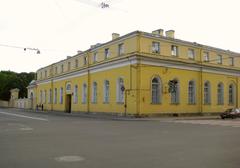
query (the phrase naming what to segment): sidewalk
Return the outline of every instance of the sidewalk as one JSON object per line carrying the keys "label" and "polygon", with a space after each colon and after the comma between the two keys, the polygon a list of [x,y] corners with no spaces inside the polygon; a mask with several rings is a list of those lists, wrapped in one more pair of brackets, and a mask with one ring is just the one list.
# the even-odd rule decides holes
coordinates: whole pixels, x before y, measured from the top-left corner
{"label": "sidewalk", "polygon": [[13,111],[11,112],[17,111],[22,112],[20,111],[26,112],[37,113],[53,115],[67,116],[70,117],[78,117],[91,118],[100,119],[111,120],[130,121],[166,121],[185,120],[213,120],[220,119],[219,115],[199,116],[185,116],[173,117],[169,116],[155,117],[136,117],[132,115],[123,116],[125,115],[121,113],[107,113],[95,112],[97,113],[90,112],[92,113],[84,112],[76,112],[68,113],[60,111],[47,111],[23,109],[11,108],[0,108],[8,111]]}

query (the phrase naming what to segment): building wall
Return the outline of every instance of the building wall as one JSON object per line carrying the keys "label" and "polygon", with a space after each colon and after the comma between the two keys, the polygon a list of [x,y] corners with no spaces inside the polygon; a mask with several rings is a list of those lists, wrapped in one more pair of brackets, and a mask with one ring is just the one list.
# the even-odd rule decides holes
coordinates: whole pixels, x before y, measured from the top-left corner
{"label": "building wall", "polygon": [[9,107],[9,102],[8,101],[4,101],[0,100],[0,107]]}
{"label": "building wall", "polygon": [[[198,113],[221,112],[230,107],[239,107],[240,102],[239,93],[239,87],[240,55],[229,51],[206,46],[175,39],[156,36],[148,33],[140,32],[135,32],[93,48],[66,59],[43,68],[37,71],[38,76],[36,102],[44,105],[44,109],[51,110],[65,111],[67,106],[67,95],[71,95],[72,101],[72,111],[99,112],[110,112],[138,114],[177,113]],[[175,104],[171,104],[171,97],[168,91],[168,81],[175,79],[179,80],[180,92],[179,103]],[[152,104],[152,86],[151,81],[154,77],[158,77],[161,82],[161,102],[158,104]],[[124,85],[125,89],[124,96],[124,102],[120,103],[116,102],[117,96],[117,81],[120,77],[124,79]],[[192,80],[195,84],[196,100],[196,104],[189,104],[188,99],[188,83]],[[211,87],[211,103],[207,105],[204,104],[204,82],[209,80]],[[217,85],[221,82],[224,86],[224,102],[222,106],[217,103]],[[106,79],[110,82],[110,102],[105,104],[103,98],[104,94],[103,84]],[[236,87],[235,90],[235,104],[228,105],[228,86],[233,83]],[[88,90],[87,103],[82,103],[82,86],[86,82]],[[92,104],[92,89],[93,82],[97,82],[97,102]],[[152,42],[160,42],[160,53],[152,53]],[[178,56],[172,56],[171,49],[171,45],[178,46]],[[74,104],[74,86],[78,85],[78,101]],[[124,44],[124,54],[118,55],[118,48],[119,44]],[[60,104],[59,91],[62,86],[63,90],[63,102]],[[188,52],[189,49],[194,50],[194,59],[189,59]],[[45,102],[40,100],[40,92],[46,91]],[[105,48],[109,48],[110,54],[109,58],[105,59]],[[54,98],[54,89],[57,88],[57,103],[53,102]],[[209,61],[205,62],[204,54],[206,51],[209,55]],[[222,55],[222,64],[217,63],[217,56]],[[234,57],[234,65],[230,64],[229,57]],[[66,89],[67,84],[71,84],[71,90],[67,92]],[[93,62],[93,56],[97,52],[97,61]],[[49,90],[52,89],[51,101],[49,101]],[[84,64],[84,57],[87,57],[87,64]],[[61,72],[62,64],[65,69]],[[76,66],[76,60],[78,60],[78,64]]]}
{"label": "building wall", "polygon": [[[208,73],[202,73],[198,71],[186,70],[182,70],[173,68],[159,67],[155,67],[143,66],[141,69],[141,104],[140,108],[142,113],[150,114],[155,113],[194,113],[205,112],[209,113],[216,112],[222,112],[228,108],[239,107],[239,98],[237,98],[237,92],[235,93],[236,95],[235,103],[231,105],[228,102],[229,97],[228,90],[228,86],[231,84],[235,84],[236,88],[239,84],[238,82],[239,78],[233,76],[220,74]],[[154,77],[159,77],[161,80],[162,94],[161,99],[161,103],[157,104],[152,104],[151,99],[151,81]],[[178,79],[180,86],[180,102],[177,104],[171,104],[171,97],[168,91],[168,80]],[[188,85],[189,81],[194,81],[196,85],[196,104],[188,104]],[[209,81],[211,85],[211,103],[207,105],[200,101],[203,100],[204,84],[205,81]],[[217,86],[221,81],[224,86],[224,105],[218,105],[217,100]]]}
{"label": "building wall", "polygon": [[[84,72],[78,74],[77,77],[69,78],[65,77],[65,79],[61,79],[53,82],[50,81],[44,84],[39,84],[38,89],[38,98],[37,102],[44,105],[44,109],[51,110],[64,111],[66,107],[66,95],[69,93],[66,93],[66,84],[71,84],[71,89],[70,93],[72,96],[72,111],[81,111],[100,112],[104,112],[125,113],[124,102],[117,102],[117,80],[121,77],[124,81],[124,85],[125,89],[130,89],[131,86],[136,88],[136,81],[134,80],[130,83],[130,77],[135,78],[137,72],[130,74],[130,65],[123,66],[126,64],[123,62],[121,67],[105,70],[93,70],[88,73]],[[136,91],[131,91],[131,97],[128,97],[128,113],[134,113],[136,108],[136,100],[135,102]],[[109,103],[104,103],[104,80],[108,80],[110,84],[110,92]],[[84,83],[87,84],[88,92],[88,99],[86,103],[82,103],[82,92],[83,92],[82,88]],[[92,88],[93,82],[97,82],[97,103],[92,103]],[[54,89],[57,88],[57,101],[56,105],[52,99],[53,103],[49,103],[49,89],[53,90],[52,95],[53,100],[54,98]],[[78,87],[78,99],[77,103],[74,103],[74,87],[76,84]],[[47,91],[46,101],[40,100],[40,92]],[[63,97],[63,101],[64,102],[60,103],[60,90],[61,86],[64,90]]]}

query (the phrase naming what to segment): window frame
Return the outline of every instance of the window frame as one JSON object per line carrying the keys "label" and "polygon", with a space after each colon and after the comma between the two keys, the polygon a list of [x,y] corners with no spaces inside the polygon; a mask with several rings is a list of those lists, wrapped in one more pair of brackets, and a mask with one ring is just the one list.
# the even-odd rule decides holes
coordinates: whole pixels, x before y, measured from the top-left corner
{"label": "window frame", "polygon": [[[209,81],[205,81],[207,82],[204,82],[204,93],[203,91],[204,95],[204,105],[210,105],[211,103],[211,85]],[[207,88],[206,86],[207,83]]]}
{"label": "window frame", "polygon": [[152,41],[152,53],[159,54],[160,54],[161,50],[160,52],[161,49],[160,48],[160,42],[154,41]]}
{"label": "window frame", "polygon": [[[177,45],[171,45],[171,56],[178,57],[179,56],[179,52],[178,47]],[[174,49],[175,47],[175,51]]]}
{"label": "window frame", "polygon": [[103,87],[104,92],[103,97],[104,103],[109,103],[110,93],[110,84],[109,80],[104,80],[104,89]]}
{"label": "window frame", "polygon": [[196,52],[195,54],[195,49],[191,48],[188,48],[188,59],[195,60]]}
{"label": "window frame", "polygon": [[218,82],[217,89],[217,104],[220,105],[224,105],[224,86],[222,82],[220,82],[219,84]]}
{"label": "window frame", "polygon": [[[162,95],[161,90],[162,92],[161,85],[161,79],[158,77],[153,77],[151,80],[151,104],[161,104],[161,99]],[[158,82],[153,81],[155,80]]]}
{"label": "window frame", "polygon": [[176,92],[174,92],[170,94],[171,98],[171,104],[177,104],[175,105],[180,104],[180,83],[178,79],[173,79],[177,81],[177,83]]}
{"label": "window frame", "polygon": [[197,104],[196,103],[196,82],[193,80],[192,80],[188,82],[188,104],[193,105]]}

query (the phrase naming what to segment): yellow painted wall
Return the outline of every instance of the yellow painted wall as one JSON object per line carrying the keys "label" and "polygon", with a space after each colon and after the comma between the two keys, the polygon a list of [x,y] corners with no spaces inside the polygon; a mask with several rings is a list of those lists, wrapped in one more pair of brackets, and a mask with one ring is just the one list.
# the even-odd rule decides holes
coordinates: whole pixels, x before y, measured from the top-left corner
{"label": "yellow painted wall", "polygon": [[[138,114],[167,113],[188,113],[209,112],[220,112],[232,106],[228,105],[228,86],[231,82],[235,83],[238,88],[238,101],[235,105],[240,103],[239,93],[240,89],[239,82],[236,77],[228,75],[221,75],[216,73],[204,72],[202,73],[198,71],[179,69],[173,66],[169,67],[146,65],[140,62],[129,65],[118,67],[122,59],[137,57],[133,60],[139,61],[140,57],[149,57],[153,58],[152,62],[172,61],[174,63],[179,62],[186,67],[190,67],[189,63],[194,64],[199,67],[201,65],[214,67],[218,69],[219,73],[225,70],[223,68],[240,70],[240,57],[235,57],[235,66],[229,66],[228,54],[224,51],[213,49],[209,49],[192,44],[171,40],[141,36],[141,33],[134,36],[114,41],[67,59],[41,69],[37,71],[39,84],[37,88],[37,102],[40,103],[40,90],[47,91],[46,101],[44,104],[44,109],[50,110],[65,111],[66,103],[66,83],[71,83],[71,93],[73,93],[74,86],[78,84],[78,102],[74,105],[72,96],[72,111],[107,112],[111,112],[124,113],[125,109],[123,103],[116,103],[116,84],[119,77],[123,78],[126,91],[127,107],[127,113]],[[160,104],[151,104],[151,79],[155,76],[160,76],[162,84],[162,100]],[[180,83],[180,104],[171,104],[170,96],[167,92],[168,88],[168,81],[177,78]],[[203,83],[208,80],[211,84],[211,105],[201,105],[201,100],[203,93]],[[195,81],[197,90],[196,104],[192,105],[188,105],[188,83],[191,79]],[[103,84],[104,80],[110,80],[110,102],[107,104],[103,102]],[[217,83],[221,81],[224,85],[224,105],[217,105]],[[220,53],[223,57],[223,65],[219,65],[214,61],[208,63],[202,62],[203,58],[203,52],[208,51],[211,60],[215,60]],[[83,83],[87,83],[89,97],[88,98],[88,103],[82,104],[82,89]],[[92,103],[92,85],[94,81],[98,83],[97,103]],[[49,93],[49,88],[52,88],[52,99],[54,96],[54,88],[57,88],[57,104],[48,103]],[[83,75],[66,79],[59,79],[51,84],[51,80],[61,76],[76,72]],[[152,41],[160,42],[160,54],[152,54]],[[171,45],[178,46],[180,56],[176,57],[171,56]],[[195,53],[195,60],[189,60],[188,55],[188,49],[194,49]],[[39,78],[42,71],[43,80],[45,69],[48,73],[48,79],[45,83],[41,84],[42,79]],[[118,55],[118,45],[124,43],[124,54],[121,56]],[[59,102],[59,94],[60,87],[63,87],[64,93],[62,105]],[[109,48],[110,57],[105,60],[104,55],[105,48]],[[112,62],[116,62],[112,68],[104,70],[100,69],[106,67]],[[96,51],[98,54],[97,62],[93,64],[93,55]],[[88,60],[87,66],[83,64],[85,55]],[[75,68],[75,60],[79,59],[79,66]],[[64,64],[64,72],[61,74],[61,65]],[[68,71],[68,62],[71,62],[71,69]],[[58,68],[58,74],[54,73],[56,65]],[[89,74],[86,73],[86,69],[90,70]]]}

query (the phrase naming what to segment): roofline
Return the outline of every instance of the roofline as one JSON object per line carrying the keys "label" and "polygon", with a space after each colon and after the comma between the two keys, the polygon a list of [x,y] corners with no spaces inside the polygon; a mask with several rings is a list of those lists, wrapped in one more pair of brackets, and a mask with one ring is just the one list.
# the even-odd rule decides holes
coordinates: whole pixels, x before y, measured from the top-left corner
{"label": "roofline", "polygon": [[[138,34],[144,35],[149,37],[158,38],[174,42],[182,43],[188,45],[190,45],[194,47],[203,48],[207,50],[212,50],[222,52],[226,54],[230,54],[235,56],[239,56],[240,58],[240,53],[215,47],[210,46],[197,43],[198,42],[192,42],[175,38],[172,38],[164,36],[154,34],[147,32],[137,30],[132,32],[131,32],[113,40],[111,40],[107,42],[101,44],[92,48],[90,48],[82,52],[72,56],[70,57],[72,58],[83,55],[87,53],[95,50],[101,47],[109,44],[113,42],[119,41],[127,37],[134,35],[140,35]],[[64,59],[46,66],[41,68],[36,71],[37,72],[45,68],[50,67],[61,62],[63,62],[69,59],[70,58],[65,58],[67,59]]]}

